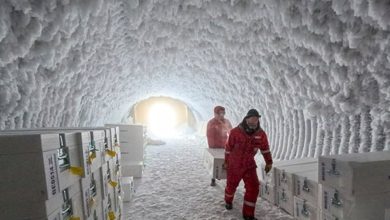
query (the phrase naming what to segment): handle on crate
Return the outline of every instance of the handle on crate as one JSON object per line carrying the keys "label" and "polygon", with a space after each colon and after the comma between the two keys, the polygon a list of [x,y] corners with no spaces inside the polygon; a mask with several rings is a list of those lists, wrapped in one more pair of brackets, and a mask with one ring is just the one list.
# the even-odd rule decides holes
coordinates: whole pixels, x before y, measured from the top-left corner
{"label": "handle on crate", "polygon": [[58,159],[61,160],[66,159],[68,157],[67,153],[62,153],[64,154],[58,155]]}
{"label": "handle on crate", "polygon": [[306,201],[304,201],[303,204],[301,214],[307,217],[309,217],[309,211],[307,210]]}
{"label": "handle on crate", "polygon": [[308,181],[306,177],[303,182],[302,190],[308,192],[310,192],[310,189],[308,185]]}
{"label": "handle on crate", "polygon": [[336,168],[336,161],[337,160],[333,159],[332,158],[331,169],[326,172],[330,175],[339,176],[340,174],[340,173]]}
{"label": "handle on crate", "polygon": [[82,167],[77,167],[71,166],[70,168],[70,172],[75,175],[81,176],[85,173],[84,172]]}
{"label": "handle on crate", "polygon": [[282,199],[281,197],[282,201],[285,201],[286,203],[287,199],[284,189],[282,192]]}
{"label": "handle on crate", "polygon": [[[61,164],[60,163],[59,168],[63,169],[61,168],[67,168],[71,166],[67,163],[63,164]],[[62,172],[62,171],[61,170],[61,172]]]}
{"label": "handle on crate", "polygon": [[67,213],[71,210],[71,205],[67,204],[67,206],[63,209],[61,211],[62,216],[63,215]]}
{"label": "handle on crate", "polygon": [[94,183],[90,185],[90,191],[92,192],[96,191],[96,184]]}
{"label": "handle on crate", "polygon": [[336,207],[341,207],[342,205],[342,203],[340,199],[339,198],[339,193],[336,189],[332,199],[331,200],[332,205]]}
{"label": "handle on crate", "polygon": [[281,181],[286,183],[287,181],[286,175],[284,170],[283,169],[281,176]]}

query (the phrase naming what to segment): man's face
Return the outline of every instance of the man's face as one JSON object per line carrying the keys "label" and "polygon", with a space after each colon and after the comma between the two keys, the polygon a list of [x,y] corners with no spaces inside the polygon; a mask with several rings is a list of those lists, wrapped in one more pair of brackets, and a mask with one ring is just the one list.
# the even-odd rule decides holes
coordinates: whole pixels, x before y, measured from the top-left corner
{"label": "man's face", "polygon": [[253,116],[248,118],[247,117],[246,122],[249,128],[254,129],[256,129],[259,121],[259,118],[255,116]]}
{"label": "man's face", "polygon": [[224,119],[225,111],[221,110],[219,111],[217,112],[219,113],[215,113],[216,118],[219,119]]}

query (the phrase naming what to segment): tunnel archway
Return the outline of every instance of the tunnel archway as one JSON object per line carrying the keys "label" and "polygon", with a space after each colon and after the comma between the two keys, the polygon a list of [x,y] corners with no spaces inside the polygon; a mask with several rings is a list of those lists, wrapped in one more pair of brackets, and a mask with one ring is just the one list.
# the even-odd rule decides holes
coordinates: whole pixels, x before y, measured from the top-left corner
{"label": "tunnel archway", "polygon": [[179,135],[192,133],[197,130],[197,121],[191,108],[184,102],[180,100],[164,96],[157,97],[150,97],[134,104],[130,114],[133,123],[147,126],[148,134],[152,137],[156,137],[160,138],[167,137],[171,137]]}

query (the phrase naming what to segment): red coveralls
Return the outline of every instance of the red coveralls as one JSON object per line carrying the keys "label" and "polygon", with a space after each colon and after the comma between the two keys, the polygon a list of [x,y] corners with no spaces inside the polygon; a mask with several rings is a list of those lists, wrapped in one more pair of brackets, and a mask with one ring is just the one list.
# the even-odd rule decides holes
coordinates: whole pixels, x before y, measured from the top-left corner
{"label": "red coveralls", "polygon": [[232,126],[231,125],[230,121],[227,119],[220,120],[213,118],[208,122],[207,127],[207,138],[208,144],[210,148],[224,148],[225,145],[228,137],[228,134]]}
{"label": "red coveralls", "polygon": [[236,189],[242,178],[245,184],[245,191],[243,209],[242,211],[244,216],[254,216],[255,207],[259,191],[259,182],[256,170],[257,166],[254,157],[260,148],[260,150],[265,160],[266,164],[272,164],[272,159],[266,134],[261,128],[256,131],[252,135],[248,135],[241,126],[238,126],[231,130],[229,138],[225,148],[225,161],[228,165],[227,172],[227,184],[225,190],[225,202],[231,204],[233,200]]}

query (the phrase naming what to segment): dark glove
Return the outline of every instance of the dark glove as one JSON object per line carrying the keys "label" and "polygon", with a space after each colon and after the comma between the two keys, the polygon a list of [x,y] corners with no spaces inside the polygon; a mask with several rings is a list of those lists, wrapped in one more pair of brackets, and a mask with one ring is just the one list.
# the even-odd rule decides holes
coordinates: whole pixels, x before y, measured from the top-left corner
{"label": "dark glove", "polygon": [[272,164],[267,164],[264,169],[266,173],[267,174],[272,168]]}
{"label": "dark glove", "polygon": [[226,160],[222,166],[223,169],[227,170],[228,168],[228,163]]}

